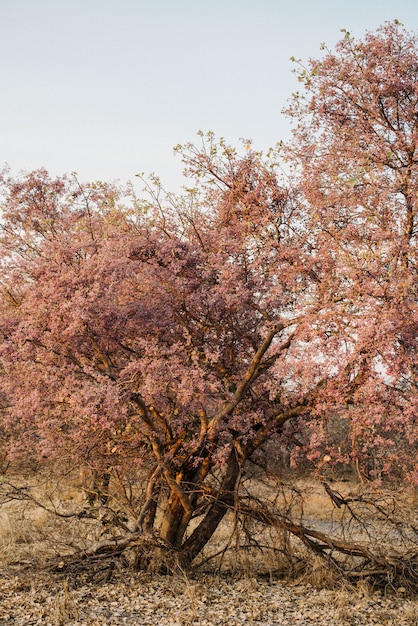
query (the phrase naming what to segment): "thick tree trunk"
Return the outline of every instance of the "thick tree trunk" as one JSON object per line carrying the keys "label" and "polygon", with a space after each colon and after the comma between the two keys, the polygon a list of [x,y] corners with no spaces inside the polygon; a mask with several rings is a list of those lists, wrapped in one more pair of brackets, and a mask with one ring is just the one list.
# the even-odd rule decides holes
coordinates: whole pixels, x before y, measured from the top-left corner
{"label": "thick tree trunk", "polygon": [[185,565],[189,565],[198,555],[207,544],[223,519],[228,509],[234,505],[235,492],[240,472],[240,465],[238,458],[237,452],[234,447],[230,454],[219,492],[214,502],[210,505],[209,509],[203,519],[183,544],[181,548],[181,562]]}
{"label": "thick tree trunk", "polygon": [[184,533],[183,529],[185,512],[183,507],[179,499],[175,493],[172,493],[169,497],[159,533],[164,542],[175,549],[180,549],[181,544]]}
{"label": "thick tree trunk", "polygon": [[[169,497],[159,532],[160,537],[169,545],[178,550],[180,550],[187,528],[198,505],[201,494],[201,488],[209,472],[212,465],[212,457],[213,453],[216,448],[216,444],[212,443],[208,448],[204,445],[190,458],[188,458],[181,472],[181,479],[179,486],[182,488],[190,506],[190,510],[186,510],[176,492],[172,490]],[[200,462],[197,468],[193,462],[196,456],[200,458]],[[178,480],[180,473],[178,473],[177,480]]]}

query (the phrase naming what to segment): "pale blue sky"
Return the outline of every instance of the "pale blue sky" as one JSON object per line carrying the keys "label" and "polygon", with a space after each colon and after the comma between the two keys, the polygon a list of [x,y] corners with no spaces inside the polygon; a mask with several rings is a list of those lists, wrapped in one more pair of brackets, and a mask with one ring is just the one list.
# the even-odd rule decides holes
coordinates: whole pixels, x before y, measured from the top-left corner
{"label": "pale blue sky", "polygon": [[331,48],[341,36],[340,29],[345,28],[358,37],[388,20],[399,19],[410,31],[418,31],[418,0],[315,0],[18,0],[0,0],[1,97],[0,102],[0,166],[7,162],[15,173],[44,166],[54,174],[77,171],[82,180],[133,180],[137,172],[156,172],[170,189],[180,184],[181,162],[172,152],[173,145],[196,140],[197,130],[212,130],[235,145],[240,137],[253,139],[255,149],[266,149],[289,134],[289,122],[280,114],[289,96],[297,87],[290,60],[291,55],[304,59],[320,55],[320,44],[325,41]]}

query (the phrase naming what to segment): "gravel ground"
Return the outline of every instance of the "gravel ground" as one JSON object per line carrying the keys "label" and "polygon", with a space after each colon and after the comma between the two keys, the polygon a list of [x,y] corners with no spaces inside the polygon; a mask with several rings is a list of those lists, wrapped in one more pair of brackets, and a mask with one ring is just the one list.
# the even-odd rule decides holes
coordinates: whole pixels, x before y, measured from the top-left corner
{"label": "gravel ground", "polygon": [[95,626],[132,624],[165,626],[186,625],[206,626],[219,625],[311,626],[322,625],[369,625],[418,626],[418,600],[402,598],[402,588],[398,594],[386,597],[359,590],[319,590],[309,585],[298,584],[288,585],[278,582],[258,581],[252,578],[228,579],[212,576],[190,579],[184,576],[163,576],[147,577],[140,574],[118,573],[112,581],[105,584],[92,583],[72,588],[70,583],[63,580],[59,581],[26,571],[17,575],[6,570],[0,571],[0,625],[39,626]]}

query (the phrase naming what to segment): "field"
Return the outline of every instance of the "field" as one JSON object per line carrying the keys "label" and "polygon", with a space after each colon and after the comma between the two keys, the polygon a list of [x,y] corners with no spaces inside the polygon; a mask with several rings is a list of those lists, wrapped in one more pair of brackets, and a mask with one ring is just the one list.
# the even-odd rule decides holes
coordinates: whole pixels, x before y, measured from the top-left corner
{"label": "field", "polygon": [[[292,562],[285,558],[283,532],[254,528],[237,529],[236,519],[231,511],[204,556],[208,559],[199,570],[168,575],[133,570],[127,553],[126,559],[92,561],[88,567],[64,567],[65,557],[78,548],[87,547],[103,535],[104,508],[95,519],[78,516],[62,517],[83,508],[85,494],[73,476],[56,483],[44,472],[23,471],[6,470],[1,482],[3,503],[0,509],[0,624],[31,625],[167,624],[190,625],[232,624],[313,625],[326,623],[348,625],[418,625],[418,600],[403,586],[388,583],[385,588],[374,588],[361,578],[356,582],[339,580],[319,557],[302,558],[304,552],[296,542],[286,548],[295,556]],[[310,523],[312,527],[333,532],[347,540],[359,530],[345,525],[345,510],[336,507],[320,482],[311,479],[298,481],[296,490],[286,491],[287,505],[291,507],[295,519]],[[354,497],[364,490],[362,485],[332,482],[332,493],[349,494]],[[404,507],[413,518],[417,504],[410,495],[404,495]],[[256,480],[251,478],[248,488],[261,489]],[[279,550],[261,550],[269,542]],[[271,487],[264,485],[264,494],[267,498]],[[255,542],[250,546],[246,543],[250,535]],[[218,552],[217,558],[208,558]],[[32,489],[22,487],[32,485]]]}

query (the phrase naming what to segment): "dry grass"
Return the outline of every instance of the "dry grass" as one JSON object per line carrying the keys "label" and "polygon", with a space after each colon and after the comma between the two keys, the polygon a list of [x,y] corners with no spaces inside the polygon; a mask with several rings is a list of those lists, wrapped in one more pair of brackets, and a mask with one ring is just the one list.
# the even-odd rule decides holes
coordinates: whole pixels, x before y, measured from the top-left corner
{"label": "dry grass", "polygon": [[[55,470],[50,473],[44,468],[38,473],[10,468],[0,485],[0,497],[3,492],[3,503],[0,509],[0,566],[7,567],[16,564],[41,564],[50,558],[65,556],[76,550],[82,550],[104,537],[121,532],[121,528],[113,525],[106,507],[97,506],[95,519],[76,515],[87,502],[78,472],[67,473],[58,481]],[[331,568],[322,558],[313,556],[307,549],[280,527],[264,527],[250,519],[244,520],[231,509],[199,559],[203,571],[227,573],[232,576],[240,576],[249,581],[259,577],[270,580],[281,578],[311,585],[317,589],[341,587],[346,584],[336,570]],[[298,522],[341,534],[342,524],[346,522],[347,510],[335,506],[319,481],[300,480],[290,486],[272,481],[262,483],[253,479],[243,484],[243,491],[263,501],[268,502]],[[332,489],[349,497],[361,495],[364,486],[333,481]],[[112,494],[111,507],[126,514],[126,519],[132,513],[116,489]],[[416,509],[415,496],[408,494],[403,496],[406,513],[414,520]],[[18,488],[33,484],[32,489],[16,493],[16,499],[5,497],[7,480]],[[344,538],[358,539],[359,528],[348,524],[344,529]],[[154,570],[158,571],[160,565],[156,562]],[[58,515],[70,515],[65,520]],[[66,596],[63,590],[63,603]]]}
{"label": "dry grass", "polygon": [[[209,558],[198,574],[177,570],[176,576],[161,577],[155,573],[134,573],[116,566],[111,583],[107,582],[105,570],[71,578],[59,572],[52,575],[41,567],[47,558],[67,554],[77,547],[88,546],[106,530],[100,519],[77,517],[63,519],[37,505],[32,499],[6,501],[0,509],[0,579],[0,623],[21,626],[32,623],[66,626],[126,623],[208,626],[225,624],[238,625],[246,624],[291,623],[295,625],[332,623],[347,626],[374,624],[397,626],[418,626],[418,601],[406,597],[405,588],[387,598],[363,580],[351,585],[327,566],[323,559],[313,556],[304,548],[291,542],[287,533],[279,528],[262,528],[253,520],[244,521],[230,510],[201,559]],[[323,523],[344,521],[342,511],[334,506],[320,483],[300,480],[295,489],[284,486],[281,491],[273,484],[249,484],[248,489],[292,514],[295,519]],[[84,503],[84,495],[77,478],[72,476],[58,484],[41,473],[42,483],[32,489],[31,494],[44,506],[62,513],[80,510]],[[356,487],[332,482],[332,488],[345,494]],[[115,493],[113,505],[120,504]]]}

